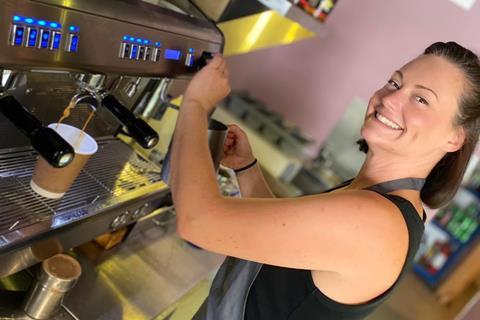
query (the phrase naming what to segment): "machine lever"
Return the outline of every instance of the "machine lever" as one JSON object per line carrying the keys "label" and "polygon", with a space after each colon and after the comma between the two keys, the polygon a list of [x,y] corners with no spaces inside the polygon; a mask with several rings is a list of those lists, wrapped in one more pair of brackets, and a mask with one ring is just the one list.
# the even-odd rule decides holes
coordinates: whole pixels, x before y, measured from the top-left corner
{"label": "machine lever", "polygon": [[158,143],[159,137],[156,131],[152,128],[143,120],[137,117],[117,100],[113,95],[109,94],[103,98],[101,103],[126,127],[129,134],[136,141],[144,148],[149,149],[154,147]]}
{"label": "machine lever", "polygon": [[60,136],[56,131],[51,128],[46,127],[32,114],[24,107],[12,96],[7,95],[0,98],[0,112],[4,114],[19,130],[29,138],[32,146],[48,163],[55,167],[64,167],[70,163],[74,157],[74,148]]}
{"label": "machine lever", "polygon": [[214,55],[214,53],[204,51],[201,56],[197,61],[196,65],[197,71],[198,71],[204,67],[207,63],[209,59],[210,60],[213,59]]}

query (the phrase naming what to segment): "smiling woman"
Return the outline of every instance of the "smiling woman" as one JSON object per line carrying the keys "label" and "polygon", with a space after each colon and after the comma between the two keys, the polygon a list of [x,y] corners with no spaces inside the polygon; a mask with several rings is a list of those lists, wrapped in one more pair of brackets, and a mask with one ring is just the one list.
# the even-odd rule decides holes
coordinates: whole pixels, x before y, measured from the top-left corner
{"label": "smiling woman", "polygon": [[219,193],[207,142],[207,116],[218,102],[229,93],[228,72],[225,60],[218,55],[193,78],[185,94],[174,136],[171,179],[172,191],[177,213],[177,230],[181,237],[203,248],[229,256],[215,277],[209,297],[193,319],[269,320],[362,319],[387,298],[412,263],[423,233],[425,216],[421,201],[436,208],[448,202],[457,189],[469,158],[479,136],[480,96],[480,64],[476,55],[454,42],[433,44],[420,56],[394,72],[384,86],[374,93],[370,100],[362,129],[363,147],[368,150],[365,162],[355,178],[323,194],[289,199],[274,199],[251,150],[246,135],[239,127],[230,126],[224,148],[223,164],[236,170],[243,199],[224,198]]}
{"label": "smiling woman", "polygon": [[[427,176],[425,184],[421,192],[421,200],[431,208],[438,208],[447,204],[456,192],[462,180],[469,159],[476,145],[480,131],[480,74],[477,55],[453,42],[446,43],[435,43],[426,49],[424,55],[408,64],[403,68],[417,67],[420,63],[424,67],[418,70],[425,79],[422,83],[414,83],[412,88],[411,97],[414,103],[423,105],[424,109],[418,108],[417,113],[411,115],[416,119],[414,125],[420,126],[422,130],[443,130],[451,131],[442,133],[432,132],[432,139],[437,140],[436,137],[449,137],[446,151]],[[383,90],[405,90],[405,82],[410,85],[409,81],[414,79],[406,79],[401,69],[394,73]],[[414,152],[418,154],[428,154],[435,143],[431,141],[424,146],[418,146],[407,143],[401,144],[394,146],[404,152]],[[367,151],[369,145],[364,138],[359,143],[362,150]],[[381,121],[386,123],[393,120],[386,118],[380,113],[374,115]],[[397,124],[403,131],[402,122],[406,118],[401,118]],[[445,70],[450,70],[452,77],[445,77]],[[464,144],[458,150],[455,142]],[[391,106],[390,102],[389,97],[384,104]],[[428,122],[421,122],[423,116]],[[376,93],[382,94],[382,89]],[[410,108],[413,113],[416,108]],[[434,110],[427,111],[429,107]],[[430,120],[425,118],[430,115]]]}

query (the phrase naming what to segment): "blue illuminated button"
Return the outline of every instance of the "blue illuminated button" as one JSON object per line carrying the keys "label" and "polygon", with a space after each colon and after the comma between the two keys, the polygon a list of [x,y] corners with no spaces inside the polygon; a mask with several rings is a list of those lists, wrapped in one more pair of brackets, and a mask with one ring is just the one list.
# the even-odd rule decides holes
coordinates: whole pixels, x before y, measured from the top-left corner
{"label": "blue illuminated button", "polygon": [[150,47],[146,47],[145,52],[144,60],[147,61],[151,59],[151,49]]}
{"label": "blue illuminated button", "polygon": [[137,59],[138,57],[138,46],[136,45],[132,45],[131,51],[130,54],[130,59]]}
{"label": "blue illuminated button", "polygon": [[140,46],[139,49],[138,59],[141,60],[143,60],[145,56],[145,48],[144,46]]}
{"label": "blue illuminated button", "polygon": [[46,21],[42,20],[40,20],[36,23],[41,26],[46,26],[47,22],[46,24]]}
{"label": "blue illuminated button", "polygon": [[62,35],[60,32],[54,32],[56,31],[52,32],[52,39],[50,45],[50,50],[57,50],[60,46],[61,39]]}
{"label": "blue illuminated button", "polygon": [[167,49],[165,51],[165,59],[170,60],[180,60],[181,56],[181,52],[179,50]]}
{"label": "blue illuminated button", "polygon": [[23,19],[21,17],[16,15],[17,16],[13,16],[13,21],[15,22],[19,22]]}
{"label": "blue illuminated button", "polygon": [[13,25],[12,30],[12,32],[10,44],[14,46],[22,46],[25,32],[25,28],[22,26]]}
{"label": "blue illuminated button", "polygon": [[131,48],[131,44],[127,43],[123,43],[121,44],[120,53],[120,58],[129,58]]}
{"label": "blue illuminated button", "polygon": [[154,54],[152,55],[152,59],[154,62],[158,62],[160,60],[161,56],[161,49],[159,48],[155,48],[154,50]]}
{"label": "blue illuminated button", "polygon": [[40,32],[40,39],[39,48],[45,49],[49,47],[50,41],[51,31],[43,29],[41,29]]}
{"label": "blue illuminated button", "polygon": [[75,34],[69,34],[68,37],[67,45],[66,50],[68,52],[73,52],[71,53],[77,52],[78,48],[79,36]]}
{"label": "blue illuminated button", "polygon": [[30,27],[28,28],[27,29],[27,40],[26,47],[36,47],[37,43],[38,30],[36,28],[32,28]]}
{"label": "blue illuminated button", "polygon": [[194,55],[192,53],[188,53],[186,56],[185,65],[188,67],[192,67],[194,64]]}

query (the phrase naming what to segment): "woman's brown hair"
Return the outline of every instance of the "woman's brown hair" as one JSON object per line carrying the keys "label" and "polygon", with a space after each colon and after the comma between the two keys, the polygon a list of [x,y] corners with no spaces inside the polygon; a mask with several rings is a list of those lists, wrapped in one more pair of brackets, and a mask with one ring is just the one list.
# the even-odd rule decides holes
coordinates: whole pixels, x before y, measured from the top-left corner
{"label": "woman's brown hair", "polygon": [[[478,57],[471,51],[454,42],[438,42],[431,45],[425,50],[424,55],[430,54],[443,58],[457,66],[464,73],[467,83],[466,90],[459,99],[459,107],[457,115],[455,119],[455,125],[463,127],[465,134],[465,140],[463,145],[458,151],[448,153],[436,164],[427,177],[425,184],[421,191],[421,198],[423,202],[431,208],[438,208],[447,204],[453,197],[456,193],[462,181],[469,159],[475,148],[480,134],[480,63]],[[368,152],[368,146],[364,139],[358,141],[361,151]]]}

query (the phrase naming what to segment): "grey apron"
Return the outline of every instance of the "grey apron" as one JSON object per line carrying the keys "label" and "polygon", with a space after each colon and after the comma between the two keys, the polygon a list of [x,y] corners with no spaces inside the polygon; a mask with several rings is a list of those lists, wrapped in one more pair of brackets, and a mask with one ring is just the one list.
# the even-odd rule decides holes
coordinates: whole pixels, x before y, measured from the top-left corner
{"label": "grey apron", "polygon": [[[213,281],[209,294],[207,298],[195,315],[191,320],[243,320],[249,291],[261,269],[263,264],[253,262],[231,257],[227,257],[219,269]],[[424,179],[414,178],[404,178],[385,182],[365,188],[376,192],[387,193],[402,189],[421,190],[425,181]],[[350,181],[336,188],[348,185]]]}

